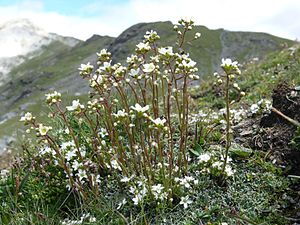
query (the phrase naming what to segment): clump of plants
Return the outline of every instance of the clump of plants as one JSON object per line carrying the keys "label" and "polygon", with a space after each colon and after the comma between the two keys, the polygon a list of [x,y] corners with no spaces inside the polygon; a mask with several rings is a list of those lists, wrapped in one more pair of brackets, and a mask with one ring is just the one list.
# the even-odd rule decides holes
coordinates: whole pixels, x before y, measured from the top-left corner
{"label": "clump of plants", "polygon": [[[101,195],[101,182],[107,175],[115,175],[128,189],[130,199],[134,205],[143,206],[146,199],[155,200],[158,204],[172,205],[174,200],[183,204],[185,208],[191,202],[188,198],[188,193],[182,190],[182,183],[197,183],[197,179],[189,176],[188,149],[190,144],[188,138],[189,122],[189,96],[188,87],[191,81],[198,79],[196,64],[183,50],[187,32],[191,32],[194,22],[189,20],[179,20],[179,26],[173,27],[178,36],[178,46],[174,48],[170,46],[160,47],[158,41],[161,37],[154,31],[147,32],[142,42],[136,45],[136,53],[127,58],[127,65],[112,64],[111,53],[104,49],[97,53],[98,58],[97,67],[90,64],[82,64],[80,68],[80,75],[90,83],[92,100],[84,105],[78,100],[73,100],[72,104],[65,109],[61,103],[61,94],[55,91],[46,95],[46,100],[52,109],[51,116],[60,120],[64,127],[64,134],[57,136],[52,127],[41,124],[30,113],[26,113],[21,120],[30,126],[31,130],[36,132],[41,141],[41,147],[40,154],[51,158],[53,163],[63,169],[65,177],[68,181],[68,188],[77,191],[85,198],[90,190],[97,196]],[[197,32],[194,39],[200,37]]]}
{"label": "clump of plants", "polygon": [[[56,91],[46,94],[46,103],[52,108],[49,117],[53,122],[51,126],[43,124],[29,112],[20,118],[28,126],[27,133],[33,133],[37,138],[33,151],[27,151],[26,169],[31,173],[26,173],[24,169],[16,176],[10,176],[17,181],[11,188],[22,186],[30,180],[29,184],[36,182],[49,187],[51,191],[41,188],[32,190],[45,194],[55,190],[62,196],[68,195],[60,203],[60,208],[68,212],[72,211],[70,204],[89,205],[96,202],[113,201],[114,210],[110,211],[123,221],[126,221],[126,216],[141,215],[138,221],[146,224],[153,219],[153,214],[168,213],[176,208],[187,209],[196,203],[204,212],[206,206],[199,202],[199,194],[205,188],[212,189],[214,185],[217,190],[212,192],[216,199],[225,200],[219,196],[226,180],[229,186],[236,171],[240,166],[234,164],[229,156],[229,151],[231,144],[231,125],[241,120],[245,111],[232,109],[232,105],[244,95],[235,80],[240,73],[237,62],[226,59],[221,61],[224,74],[218,75],[218,83],[223,86],[225,108],[218,113],[199,111],[198,115],[191,111],[189,87],[192,81],[199,79],[195,62],[184,49],[186,42],[198,39],[201,35],[195,32],[193,40],[187,40],[187,34],[193,30],[194,22],[190,20],[180,20],[174,29],[178,36],[177,46],[159,46],[160,36],[154,31],[147,31],[142,42],[136,45],[135,53],[127,58],[127,64],[113,63],[111,53],[104,49],[97,53],[97,65],[82,64],[79,70],[80,76],[88,81],[91,89],[89,102],[84,103],[77,98],[66,107],[62,101],[62,95]],[[87,209],[75,220],[69,218],[61,220],[61,224],[84,223],[96,223],[96,219]],[[23,189],[28,195],[48,203],[53,201],[55,194],[44,197],[39,195],[35,196],[30,189]],[[222,213],[206,212],[211,215],[210,220],[214,222],[213,213],[218,214],[216,221],[225,217]],[[218,146],[210,146],[206,141],[220,142]],[[238,182],[243,183],[246,178],[241,175]],[[209,202],[209,196],[203,194],[206,203]],[[225,198],[234,199],[231,195],[236,189]],[[16,196],[22,192],[17,189]],[[125,216],[119,213],[122,209]]]}

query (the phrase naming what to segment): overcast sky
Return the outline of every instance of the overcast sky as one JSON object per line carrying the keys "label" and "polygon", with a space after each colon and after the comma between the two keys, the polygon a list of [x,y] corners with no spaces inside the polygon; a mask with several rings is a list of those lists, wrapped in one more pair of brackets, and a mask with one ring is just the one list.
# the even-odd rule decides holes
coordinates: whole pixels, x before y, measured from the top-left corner
{"label": "overcast sky", "polygon": [[228,30],[239,31],[257,31],[270,33],[279,36],[292,39],[300,38],[300,0],[0,0],[0,24],[12,19],[23,18],[27,18],[47,31],[74,37],[85,40],[94,34],[117,36],[128,27],[139,22],[143,22],[164,21],[169,20],[175,23],[182,17],[187,18],[191,18],[199,25],[204,25],[211,29],[224,28]]}

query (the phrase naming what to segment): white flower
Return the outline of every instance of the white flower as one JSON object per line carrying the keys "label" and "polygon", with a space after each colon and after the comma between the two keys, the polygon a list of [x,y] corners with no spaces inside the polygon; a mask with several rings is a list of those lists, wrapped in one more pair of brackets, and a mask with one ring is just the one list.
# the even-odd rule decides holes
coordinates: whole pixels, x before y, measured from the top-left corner
{"label": "white flower", "polygon": [[130,181],[132,177],[130,177],[130,178],[125,176],[119,181],[126,183]]}
{"label": "white flower", "polygon": [[226,176],[230,176],[234,175],[234,170],[228,165],[226,165],[225,169],[225,173],[228,175]]}
{"label": "white flower", "polygon": [[107,49],[103,49],[99,52],[101,53],[97,53],[98,56],[100,56],[104,54],[107,54]]}
{"label": "white flower", "polygon": [[0,177],[4,178],[7,177],[10,171],[6,169],[2,169],[0,175]]}
{"label": "white flower", "polygon": [[70,132],[69,128],[67,128],[64,130],[65,134],[70,134]]}
{"label": "white flower", "polygon": [[40,149],[39,153],[42,155],[44,155],[48,153],[56,154],[54,153],[56,152],[49,147],[50,146],[45,146],[44,148]]}
{"label": "white flower", "polygon": [[84,105],[80,104],[79,100],[77,99],[78,100],[73,100],[72,102],[72,106],[68,106],[66,107],[68,111],[72,111],[77,110],[84,109]]}
{"label": "white flower", "polygon": [[20,121],[23,121],[21,122],[25,121],[29,122],[34,118],[30,112],[26,112],[28,113],[25,113],[25,115],[21,117]]}
{"label": "white flower", "polygon": [[206,153],[204,154],[203,154],[198,157],[199,163],[208,162],[209,161],[211,157],[210,154]]}
{"label": "white flower", "polygon": [[121,110],[117,110],[119,111],[115,114],[112,114],[116,117],[119,118],[123,118],[127,116],[128,115],[125,111],[125,109]]}
{"label": "white flower", "polygon": [[189,206],[188,205],[192,203],[192,202],[189,198],[189,196],[184,196],[186,197],[181,197],[181,200],[179,204],[183,205],[185,209]]}
{"label": "white flower", "polygon": [[260,107],[256,104],[252,104],[250,108],[251,113],[254,114],[258,112],[259,108]]}
{"label": "white flower", "polygon": [[92,70],[94,68],[93,65],[89,64],[91,63],[89,62],[86,64],[81,64],[81,67],[77,69],[81,71],[85,71]]}
{"label": "white flower", "polygon": [[44,126],[43,124],[39,124],[39,131],[40,135],[45,136],[46,135],[48,131],[52,129],[52,127],[48,126]]}
{"label": "white flower", "polygon": [[145,113],[148,109],[149,111],[149,105],[147,105],[143,107],[137,103],[136,102],[135,106],[131,106],[131,110],[132,109],[138,112],[139,113]]}
{"label": "white flower", "polygon": [[101,74],[95,75],[97,74],[93,75],[92,79],[90,80],[91,86],[92,87],[96,87],[94,86],[101,85],[104,81],[103,76]]}
{"label": "white flower", "polygon": [[237,89],[238,90],[240,90],[240,88],[238,84],[237,83],[233,83],[233,87]]}
{"label": "white flower", "polygon": [[263,111],[264,112],[270,112],[270,111],[272,107],[272,102],[268,100],[264,99],[261,99],[257,104]]}
{"label": "white flower", "polygon": [[197,32],[196,34],[195,32],[195,37],[193,38],[197,39],[200,38],[201,34],[202,33]]}
{"label": "white flower", "polygon": [[62,101],[61,100],[61,93],[60,93],[56,91],[55,91],[52,93],[45,94],[46,98],[46,102],[50,105],[54,104],[54,103]]}
{"label": "white flower", "polygon": [[154,72],[155,66],[153,63],[148,63],[150,64],[144,64],[143,67],[144,65],[143,71],[146,73],[151,73],[153,70]]}
{"label": "white flower", "polygon": [[78,170],[80,166],[81,168],[82,164],[83,163],[80,163],[76,160],[75,160],[72,165],[73,170]]}
{"label": "white flower", "polygon": [[136,69],[131,69],[129,75],[135,78],[139,75],[140,69],[138,68]]}
{"label": "white flower", "polygon": [[145,36],[144,34],[144,38],[147,40],[145,41],[153,42],[159,39],[160,39],[160,38],[156,31],[150,30],[152,31],[147,31]]}
{"label": "white flower", "polygon": [[151,188],[152,192],[154,192],[154,193],[159,195],[163,190],[165,188],[160,184],[156,185],[152,185]]}
{"label": "white flower", "polygon": [[146,43],[140,42],[142,43],[140,43],[136,45],[137,49],[137,50],[142,51],[147,51],[151,49],[151,48],[148,42]]}
{"label": "white flower", "polygon": [[100,72],[102,69],[102,71],[106,71],[107,69],[111,67],[111,61],[109,62],[104,62],[102,67],[99,67]]}
{"label": "white flower", "polygon": [[106,138],[104,137],[108,136],[108,133],[106,129],[104,128],[100,128],[99,131],[99,136],[100,134],[101,138]]}
{"label": "white flower", "polygon": [[66,149],[75,147],[75,145],[74,141],[67,141],[69,142],[64,142],[61,144],[61,148],[62,150],[66,150]]}
{"label": "white flower", "polygon": [[122,171],[122,169],[119,164],[117,160],[112,160],[111,163],[112,168],[117,169],[120,171]]}
{"label": "white flower", "polygon": [[143,196],[139,194],[137,194],[137,196],[136,194],[134,198],[132,198],[132,200],[134,203],[134,205],[138,205],[140,201],[141,202],[143,198]]}
{"label": "white flower", "polygon": [[134,64],[138,59],[137,55],[131,55],[131,56],[126,58],[128,59],[126,60],[128,64]]}
{"label": "white flower", "polygon": [[159,48],[158,51],[160,54],[168,56],[172,56],[174,53],[173,52],[173,48],[169,46],[170,47],[167,47]]}
{"label": "white flower", "polygon": [[127,203],[127,200],[125,198],[122,200],[123,201],[119,203],[117,209],[118,210]]}
{"label": "white flower", "polygon": [[184,61],[183,59],[182,64],[185,68],[191,68],[195,66],[196,64],[196,62],[190,59],[188,63],[185,59]]}
{"label": "white flower", "polygon": [[90,217],[89,220],[89,222],[96,222],[96,218],[94,217]]}
{"label": "white flower", "polygon": [[70,161],[74,156],[75,158],[76,154],[74,151],[70,151],[66,153],[65,158],[68,160],[66,161]]}
{"label": "white flower", "polygon": [[213,163],[212,166],[214,168],[221,169],[221,168],[223,164],[222,162],[218,161],[217,161]]}
{"label": "white flower", "polygon": [[103,49],[99,52],[101,53],[96,53],[98,57],[101,57],[99,58],[103,57],[107,57],[111,56],[111,53],[106,50],[108,49]]}
{"label": "white flower", "polygon": [[179,179],[181,178],[176,178],[175,179],[174,178],[175,182],[180,182],[178,183],[186,188],[190,188],[191,186],[190,182],[191,182],[195,180],[194,178],[189,176],[184,176],[186,177]]}
{"label": "white flower", "polygon": [[225,58],[222,58],[222,62],[221,67],[229,67],[234,66],[232,67],[237,67],[238,62],[237,61],[233,61],[229,58],[223,59]]}
{"label": "white flower", "polygon": [[159,129],[160,128],[164,127],[165,122],[166,124],[166,119],[165,118],[161,119],[162,118],[155,118],[157,119],[151,121],[155,124],[155,127],[156,125]]}
{"label": "white flower", "polygon": [[236,74],[240,74],[241,72],[238,67],[238,63],[237,61],[233,61],[229,58],[224,59],[223,57],[222,60],[221,66],[227,74],[228,76],[229,74],[233,75],[233,73]]}
{"label": "white flower", "polygon": [[87,175],[85,170],[79,169],[78,172],[77,177],[78,175],[79,180],[84,180],[82,179],[87,178]]}

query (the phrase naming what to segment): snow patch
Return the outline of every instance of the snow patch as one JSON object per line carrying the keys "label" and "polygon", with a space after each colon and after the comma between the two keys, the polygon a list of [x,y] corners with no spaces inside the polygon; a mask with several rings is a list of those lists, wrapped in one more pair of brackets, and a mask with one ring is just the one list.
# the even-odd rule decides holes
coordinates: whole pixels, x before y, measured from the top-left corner
{"label": "snow patch", "polygon": [[[69,37],[63,37],[57,34],[49,33],[42,29],[36,26],[27,19],[18,19],[16,20],[8,21],[0,26],[0,85],[6,79],[6,75],[10,72],[12,68],[22,63],[26,59],[34,56],[38,53],[42,46],[48,45],[54,41],[59,41],[63,43],[72,47],[80,42],[79,40]],[[30,57],[27,54],[31,53]]]}

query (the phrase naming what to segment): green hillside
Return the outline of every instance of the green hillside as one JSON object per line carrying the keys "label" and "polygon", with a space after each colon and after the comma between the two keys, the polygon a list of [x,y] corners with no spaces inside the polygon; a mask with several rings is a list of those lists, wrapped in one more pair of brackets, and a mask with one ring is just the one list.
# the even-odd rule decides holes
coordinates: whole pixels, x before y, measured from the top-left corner
{"label": "green hillside", "polygon": [[93,56],[98,49],[107,48],[113,39],[110,37],[94,36],[85,42],[82,42],[72,48],[60,42],[55,42],[45,47],[40,55],[25,62],[11,71],[10,75],[11,79],[4,85],[0,87],[1,94],[0,99],[0,108],[1,122],[0,137],[8,136],[16,132],[21,124],[18,123],[18,119],[21,112],[25,110],[31,110],[40,114],[43,114],[44,108],[41,108],[42,102],[44,102],[44,96],[47,91],[51,89],[56,89],[68,94],[73,95],[77,92],[82,92],[85,87],[85,82],[78,76],[77,69],[81,63],[85,62],[96,59]]}

